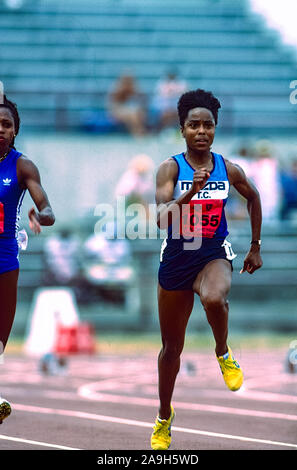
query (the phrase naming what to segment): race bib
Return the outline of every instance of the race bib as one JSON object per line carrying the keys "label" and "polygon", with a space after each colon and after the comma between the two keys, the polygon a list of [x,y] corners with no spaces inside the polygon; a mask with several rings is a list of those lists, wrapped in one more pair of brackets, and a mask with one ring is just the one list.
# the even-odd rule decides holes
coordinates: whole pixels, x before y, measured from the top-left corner
{"label": "race bib", "polygon": [[4,207],[3,203],[0,202],[0,234],[4,232]]}
{"label": "race bib", "polygon": [[221,221],[223,206],[223,199],[218,199],[216,200],[208,200],[192,201],[183,207],[181,219],[180,233],[184,238],[198,237],[213,238],[215,233],[218,228]]}

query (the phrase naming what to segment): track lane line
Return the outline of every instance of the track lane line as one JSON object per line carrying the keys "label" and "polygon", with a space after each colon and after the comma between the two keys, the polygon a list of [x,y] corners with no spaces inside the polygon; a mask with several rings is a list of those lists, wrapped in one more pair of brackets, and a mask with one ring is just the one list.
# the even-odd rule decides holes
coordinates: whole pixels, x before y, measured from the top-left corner
{"label": "track lane line", "polygon": [[63,450],[81,450],[81,449],[64,446],[37,441],[20,438],[4,435],[0,435],[0,439],[5,440],[17,442],[24,443],[32,445],[36,445],[40,446],[53,448]]}
{"label": "track lane line", "polygon": [[[153,423],[110,416],[108,416],[73,410],[67,410],[41,407],[29,405],[17,404],[13,404],[13,408],[16,410],[33,413],[49,414],[91,420],[134,426],[150,428],[152,429]],[[201,435],[209,437],[215,437],[227,439],[236,440],[247,442],[252,442],[261,444],[292,448],[297,449],[297,444],[287,443],[263,439],[251,438],[251,437],[226,434],[187,428],[172,426],[172,430],[179,432]]]}
{"label": "track lane line", "polygon": [[[181,402],[177,400],[174,400],[175,405],[181,409],[196,411],[237,415],[238,416],[251,416],[268,419],[278,419],[292,421],[297,421],[297,415],[249,409],[224,406],[185,402]],[[123,398],[126,404],[145,406],[159,406],[159,402],[156,399],[131,396],[126,396],[106,393],[96,392],[96,382],[89,384],[85,384],[78,389],[78,395],[87,399],[99,402],[114,403],[123,403]]]}

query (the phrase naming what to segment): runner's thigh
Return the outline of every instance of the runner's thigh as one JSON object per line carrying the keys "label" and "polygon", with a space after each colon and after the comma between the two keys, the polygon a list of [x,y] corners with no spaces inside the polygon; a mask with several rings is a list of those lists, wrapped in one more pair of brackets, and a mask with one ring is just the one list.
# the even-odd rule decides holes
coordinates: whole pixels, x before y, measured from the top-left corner
{"label": "runner's thigh", "polygon": [[0,340],[5,348],[5,346],[7,341],[10,333],[14,318],[16,308],[17,294],[17,285],[19,270],[17,269],[15,270],[0,274]]}
{"label": "runner's thigh", "polygon": [[201,298],[206,297],[212,295],[222,295],[226,297],[228,294],[231,286],[232,274],[232,270],[230,262],[224,259],[216,259],[211,261],[200,271],[195,280],[193,284],[193,289]]}
{"label": "runner's thigh", "polygon": [[194,300],[194,294],[192,290],[173,290],[171,291],[163,289],[159,284],[158,292],[159,319],[162,337],[164,339],[175,341],[179,339],[183,340],[187,324],[192,311]]}

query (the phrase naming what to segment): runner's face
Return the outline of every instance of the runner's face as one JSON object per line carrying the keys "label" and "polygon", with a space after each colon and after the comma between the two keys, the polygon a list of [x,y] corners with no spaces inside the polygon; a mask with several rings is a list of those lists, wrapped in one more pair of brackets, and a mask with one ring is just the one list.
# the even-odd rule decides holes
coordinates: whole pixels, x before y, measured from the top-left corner
{"label": "runner's face", "polygon": [[188,148],[195,151],[204,152],[210,149],[214,139],[215,133],[215,121],[213,115],[209,109],[197,107],[190,110],[184,124],[182,128],[182,134],[186,141]]}
{"label": "runner's face", "polygon": [[6,152],[14,138],[15,130],[14,120],[12,115],[9,109],[4,107],[0,107],[0,152],[1,150],[5,152]]}

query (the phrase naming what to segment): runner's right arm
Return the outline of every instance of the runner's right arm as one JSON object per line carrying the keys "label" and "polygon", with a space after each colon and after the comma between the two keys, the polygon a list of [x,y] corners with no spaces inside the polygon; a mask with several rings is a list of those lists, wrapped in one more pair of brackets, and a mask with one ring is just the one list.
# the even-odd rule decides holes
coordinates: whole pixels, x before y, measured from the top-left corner
{"label": "runner's right arm", "polygon": [[172,216],[175,215],[179,219],[181,209],[183,204],[188,204],[196,193],[204,186],[209,176],[209,172],[203,168],[194,172],[192,185],[190,189],[185,192],[177,199],[173,199],[174,189],[178,174],[178,167],[174,159],[170,158],[161,164],[158,170],[156,178],[156,193],[155,197],[157,205],[157,224],[160,229],[167,229],[168,225],[172,225],[173,220]]}

